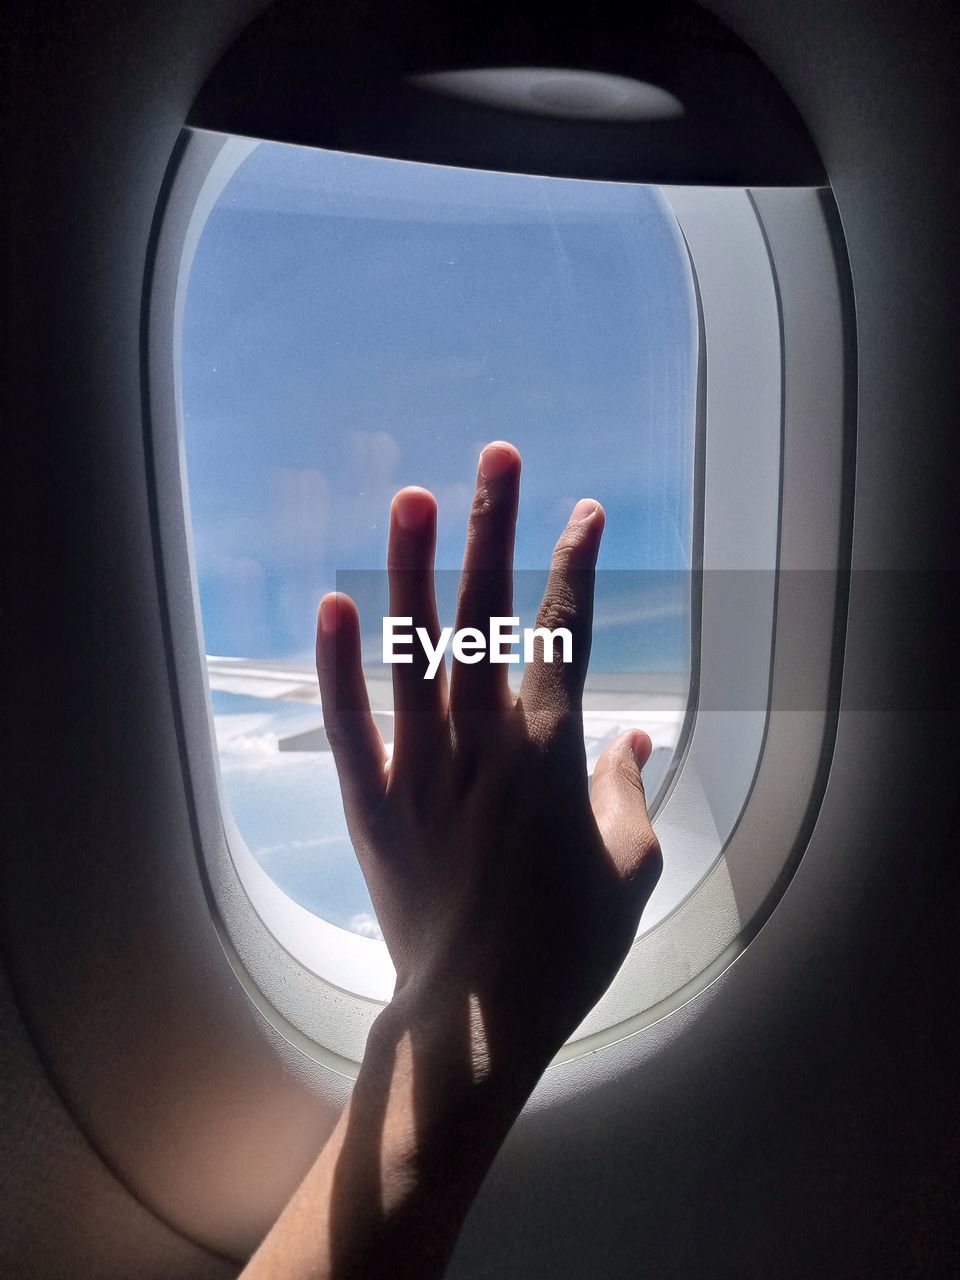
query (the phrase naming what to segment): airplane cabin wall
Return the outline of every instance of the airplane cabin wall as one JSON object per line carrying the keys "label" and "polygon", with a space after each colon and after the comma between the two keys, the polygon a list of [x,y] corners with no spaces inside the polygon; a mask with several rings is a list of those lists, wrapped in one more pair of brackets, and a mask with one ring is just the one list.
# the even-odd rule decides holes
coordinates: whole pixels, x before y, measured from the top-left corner
{"label": "airplane cabin wall", "polygon": [[[14,1277],[223,1277],[253,1244],[328,1127],[337,1099],[320,1097],[310,1126],[295,1054],[265,1030],[235,982],[213,931],[183,928],[204,913],[170,695],[150,524],[148,465],[141,416],[140,314],[154,212],[179,127],[203,79],[263,0],[50,3],[5,15],[5,314],[4,440],[8,519],[2,628],[9,708],[4,739],[5,826],[0,874],[0,948],[8,984],[0,1062],[0,1273]],[[956,964],[956,664],[946,610],[956,566],[957,387],[955,276],[957,20],[945,2],[709,0],[780,78],[809,125],[832,178],[847,239],[857,305],[859,384],[852,588],[845,669],[852,702],[841,719],[832,774],[809,852],[768,925],[704,1001],[677,1016],[686,1031],[630,1092],[601,1089],[571,1107],[561,1130],[543,1114],[523,1121],[496,1165],[464,1232],[451,1275],[552,1277],[948,1274],[956,1263],[957,1107],[947,1027]],[[237,1054],[211,1064],[209,1045],[231,1038]]]}

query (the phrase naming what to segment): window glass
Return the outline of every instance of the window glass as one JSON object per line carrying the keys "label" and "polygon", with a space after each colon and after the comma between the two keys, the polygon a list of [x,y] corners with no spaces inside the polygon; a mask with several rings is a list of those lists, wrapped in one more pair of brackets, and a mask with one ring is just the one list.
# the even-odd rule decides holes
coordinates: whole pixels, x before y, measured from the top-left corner
{"label": "window glass", "polygon": [[[519,610],[532,609],[555,540],[577,498],[597,497],[607,510],[585,719],[588,764],[619,729],[640,724],[655,738],[647,791],[658,789],[677,742],[689,689],[697,339],[695,299],[685,247],[667,202],[656,188],[453,169],[262,143],[255,147],[228,182],[204,225],[188,283],[182,338],[182,396],[187,470],[203,626],[224,792],[240,832],[261,865],[290,897],[336,925],[378,937],[376,921],[346,833],[334,766],[324,740],[311,656],[316,603],[345,570],[380,570],[385,561],[389,499],[403,484],[425,484],[439,499],[438,568],[458,567],[479,450],[490,438],[512,439],[525,458],[517,554]],[[373,700],[390,739],[389,671],[379,665],[381,617],[364,616]]]}

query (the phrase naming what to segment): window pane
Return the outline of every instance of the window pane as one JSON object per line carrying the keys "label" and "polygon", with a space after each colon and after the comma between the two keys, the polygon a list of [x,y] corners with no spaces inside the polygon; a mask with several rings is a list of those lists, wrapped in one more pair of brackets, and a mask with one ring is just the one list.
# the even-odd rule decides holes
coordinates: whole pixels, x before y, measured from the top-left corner
{"label": "window pane", "polygon": [[[333,763],[324,741],[311,665],[316,602],[344,570],[380,570],[385,561],[389,499],[403,484],[425,484],[440,500],[438,567],[454,570],[459,563],[479,450],[490,438],[510,438],[524,454],[523,490],[516,560],[518,570],[541,571],[576,499],[596,496],[607,512],[585,721],[590,761],[619,728],[640,724],[655,737],[648,788],[667,772],[688,691],[697,350],[695,301],[684,244],[665,198],[655,188],[459,170],[261,143],[228,182],[204,226],[189,280],[183,329],[182,386],[189,489],[205,641],[224,789],[239,830],[264,869],[298,902],[337,925],[375,935],[376,923],[345,829]],[[388,671],[371,665],[371,686],[390,738]],[[365,627],[379,660],[380,617],[364,616]],[[534,593],[535,577],[520,575],[518,596]]]}

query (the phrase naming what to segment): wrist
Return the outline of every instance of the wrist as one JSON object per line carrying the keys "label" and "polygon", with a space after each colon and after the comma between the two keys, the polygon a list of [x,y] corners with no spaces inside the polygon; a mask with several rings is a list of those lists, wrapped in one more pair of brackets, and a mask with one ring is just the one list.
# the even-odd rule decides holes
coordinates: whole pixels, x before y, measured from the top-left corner
{"label": "wrist", "polygon": [[377,1097],[376,1107],[383,1107],[384,1156],[408,1165],[416,1173],[447,1166],[486,1169],[546,1066],[546,1060],[533,1060],[528,1053],[513,1054],[505,1043],[489,1043],[480,1012],[474,1002],[445,991],[418,992],[408,986],[399,992],[379,1016],[370,1033],[354,1098]]}
{"label": "wrist", "polygon": [[517,1114],[552,1058],[553,1049],[539,1046],[532,1027],[508,1026],[500,1008],[495,1022],[476,995],[450,983],[410,983],[400,989],[378,1017],[370,1042],[385,1049],[405,1039],[412,1048],[422,1085],[442,1087],[452,1100],[498,1106]]}

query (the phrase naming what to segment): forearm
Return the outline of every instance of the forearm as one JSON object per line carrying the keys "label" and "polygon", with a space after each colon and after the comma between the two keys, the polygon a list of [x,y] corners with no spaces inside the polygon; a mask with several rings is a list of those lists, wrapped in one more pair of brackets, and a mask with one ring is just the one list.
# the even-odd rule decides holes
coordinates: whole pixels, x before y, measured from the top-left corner
{"label": "forearm", "polygon": [[495,1155],[539,1075],[539,1064],[507,1072],[493,1062],[468,1002],[462,1008],[447,1000],[416,1012],[399,999],[381,1015],[370,1034],[364,1060],[349,1105],[313,1168],[244,1273],[244,1280],[343,1280],[347,1277],[415,1277],[419,1280],[441,1277],[465,1215]]}
{"label": "forearm", "polygon": [[[401,989],[372,1030],[350,1105],[311,1172],[252,1262],[246,1280],[432,1280],[442,1275],[469,1206],[505,1136],[551,1056],[591,1008],[621,965],[659,874],[660,853],[645,807],[641,771],[652,750],[648,735],[628,732],[609,745],[586,780],[581,700],[590,645],[594,574],[605,515],[597,501],[580,499],[556,545],[539,618],[562,623],[572,652],[556,666],[544,651],[526,665],[519,698],[512,695],[503,663],[455,662],[449,682],[442,664],[432,680],[412,662],[395,666],[393,750],[389,757],[369,704],[357,605],[342,593],[324,596],[318,617],[317,664],[325,729],[333,750],[348,823]],[[521,460],[514,446],[497,440],[481,453],[457,609],[457,622],[509,617]],[[436,500],[423,489],[402,489],[391,508],[388,554],[391,608],[420,621],[435,647],[441,634],[432,579],[437,533]]]}

